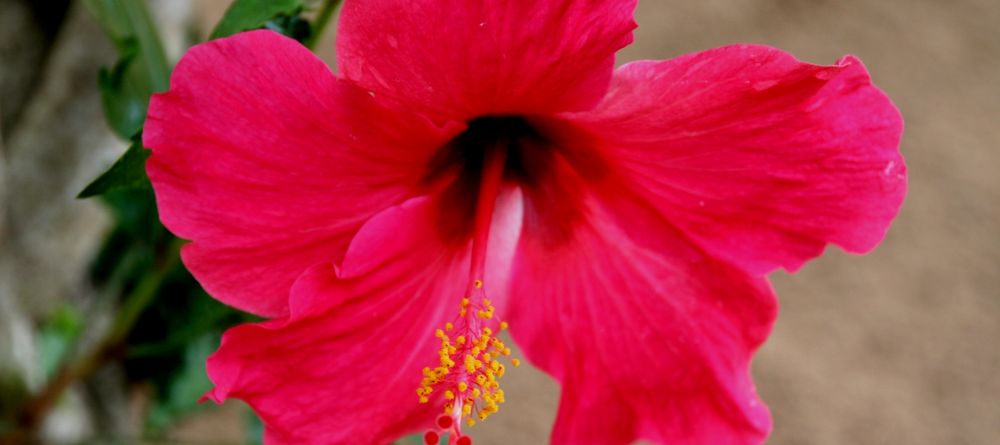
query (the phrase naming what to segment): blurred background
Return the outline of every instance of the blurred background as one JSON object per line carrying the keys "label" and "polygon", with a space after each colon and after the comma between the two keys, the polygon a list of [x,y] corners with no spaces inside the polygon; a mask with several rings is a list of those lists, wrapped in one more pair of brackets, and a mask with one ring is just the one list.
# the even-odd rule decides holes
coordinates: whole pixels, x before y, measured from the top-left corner
{"label": "blurred background", "polygon": [[[829,64],[848,52],[859,56],[902,111],[907,125],[902,148],[910,169],[910,195],[882,247],[866,257],[854,257],[833,249],[795,275],[773,275],[783,308],[773,336],[759,354],[753,368],[762,396],[774,412],[773,445],[909,444],[990,445],[1000,443],[1000,75],[1000,3],[995,0],[701,0],[639,0],[637,42],[620,53],[620,61],[666,58],[736,42],[762,43],[782,48],[809,62]],[[149,220],[149,190],[125,190],[81,201],[74,196],[126,151],[128,129],[109,127],[101,107],[107,91],[128,71],[114,69],[131,47],[109,38],[107,22],[76,0],[0,0],[0,209],[0,419],[0,436],[53,381],[67,380],[64,391],[46,401],[47,418],[35,420],[43,438],[52,443],[242,444],[259,442],[260,426],[238,401],[219,407],[194,403],[205,389],[204,358],[217,346],[219,329],[249,319],[209,299],[171,259],[177,243]],[[558,385],[539,372],[523,366],[506,379],[507,402],[500,414],[470,430],[478,444],[544,444],[558,405]],[[165,59],[173,63],[189,44],[205,39],[226,11],[228,0],[149,0],[148,16],[162,35]],[[334,25],[319,40],[319,54],[332,63]],[[276,24],[294,32],[300,25],[286,20]]]}

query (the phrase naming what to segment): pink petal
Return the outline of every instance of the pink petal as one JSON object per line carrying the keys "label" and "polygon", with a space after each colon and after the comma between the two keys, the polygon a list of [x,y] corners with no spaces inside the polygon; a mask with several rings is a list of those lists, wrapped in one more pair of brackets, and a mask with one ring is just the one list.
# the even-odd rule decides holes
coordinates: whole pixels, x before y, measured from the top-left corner
{"label": "pink petal", "polygon": [[174,72],[170,91],[153,97],[144,133],[144,144],[154,151],[146,167],[155,189],[162,221],[177,236],[195,241],[183,250],[184,262],[211,295],[235,307],[268,317],[287,313],[288,290],[295,279],[312,265],[339,260],[355,232],[371,215],[408,197],[423,173],[413,165],[424,165],[435,148],[451,137],[454,129],[444,130],[382,98],[374,97],[342,80],[336,80],[325,65],[297,42],[269,31],[254,31],[196,46],[185,55]]}
{"label": "pink petal", "polygon": [[746,45],[721,48],[666,61],[633,63],[618,69],[608,98],[592,112],[568,116],[594,136],[591,143],[620,163],[633,188],[643,190],[665,217],[713,254],[758,275],[781,266],[793,271],[821,253],[826,243],[834,243],[853,253],[868,252],[880,242],[901,204],[906,191],[906,168],[898,148],[903,125],[899,112],[882,91],[875,87],[860,60],[849,56],[829,67],[805,64],[774,48]]}
{"label": "pink petal", "polygon": [[737,445],[762,443],[770,430],[769,412],[757,397],[748,370],[752,352],[766,339],[777,311],[773,293],[764,278],[754,278],[705,255],[647,208],[619,195],[613,208],[591,197],[587,201],[588,220],[577,226],[571,242],[553,245],[539,228],[526,225],[515,263],[509,315],[511,332],[530,360],[562,382],[562,396],[552,444],[628,444],[639,438],[670,445]]}
{"label": "pink petal", "polygon": [[[441,414],[443,403],[419,404],[416,392],[425,366],[436,366],[438,347],[433,331],[456,317],[469,282],[469,246],[443,245],[434,224],[436,208],[427,198],[418,198],[379,214],[363,226],[351,245],[339,270],[330,264],[313,267],[294,284],[288,317],[257,324],[247,324],[231,329],[224,336],[221,348],[209,359],[208,372],[216,388],[207,395],[218,403],[232,396],[248,402],[265,422],[267,444],[354,444],[387,443],[411,431],[432,428],[435,417]],[[508,193],[498,206],[490,242],[494,248],[486,278],[487,283],[506,282],[520,226],[520,195]],[[506,300],[506,288],[491,287],[491,297],[500,303]]]}
{"label": "pink petal", "polygon": [[636,0],[500,0],[488,2],[461,0],[347,0],[343,6],[337,39],[339,68],[346,77],[377,92],[393,95],[439,111],[444,115],[460,121],[486,114],[526,114],[589,109],[607,92],[616,51],[631,42],[635,23],[632,17]]}

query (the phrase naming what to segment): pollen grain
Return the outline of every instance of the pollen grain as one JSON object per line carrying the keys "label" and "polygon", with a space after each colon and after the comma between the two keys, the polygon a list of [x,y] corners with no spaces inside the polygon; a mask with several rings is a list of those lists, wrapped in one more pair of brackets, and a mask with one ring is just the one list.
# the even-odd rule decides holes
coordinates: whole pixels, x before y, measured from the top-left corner
{"label": "pollen grain", "polygon": [[[505,395],[500,386],[500,380],[507,370],[499,358],[511,356],[511,350],[497,335],[508,328],[508,324],[495,318],[495,308],[490,300],[481,292],[483,285],[482,280],[475,280],[470,289],[474,295],[460,300],[459,315],[455,321],[446,323],[444,328],[435,330],[435,335],[440,341],[437,366],[423,368],[423,378],[416,392],[420,403],[430,403],[435,392],[440,392],[444,415],[455,418],[455,428],[465,418],[467,426],[471,426],[497,412],[505,400]],[[510,363],[515,367],[520,364],[519,360],[511,358]]]}

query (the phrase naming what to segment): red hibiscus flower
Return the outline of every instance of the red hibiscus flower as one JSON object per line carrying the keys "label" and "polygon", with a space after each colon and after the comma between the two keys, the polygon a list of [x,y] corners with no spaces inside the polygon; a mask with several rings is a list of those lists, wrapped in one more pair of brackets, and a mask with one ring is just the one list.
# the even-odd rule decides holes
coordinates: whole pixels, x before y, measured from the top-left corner
{"label": "red hibiscus flower", "polygon": [[386,443],[409,432],[443,427],[457,443],[461,427],[496,412],[504,397],[498,381],[514,362],[497,334],[506,326],[528,360],[562,382],[562,395],[553,444],[627,444],[640,437],[659,444],[759,444],[771,430],[769,414],[755,392],[748,370],[752,354],[770,333],[777,303],[764,275],[778,267],[795,271],[831,242],[850,252],[863,253],[878,245],[906,194],[905,166],[898,148],[903,123],[898,112],[853,56],[827,67],[806,64],[777,49],[748,45],[726,47],[663,61],[641,61],[614,69],[614,53],[632,41],[634,0],[347,0],[339,23],[337,75],[298,43],[267,31],[250,32],[196,46],[178,64],[169,92],[153,97],[143,140],[153,152],[147,166],[165,226],[192,242],[183,249],[184,262],[214,298],[271,320],[232,328],[208,364],[213,400],[243,399],[262,417],[268,444]]}

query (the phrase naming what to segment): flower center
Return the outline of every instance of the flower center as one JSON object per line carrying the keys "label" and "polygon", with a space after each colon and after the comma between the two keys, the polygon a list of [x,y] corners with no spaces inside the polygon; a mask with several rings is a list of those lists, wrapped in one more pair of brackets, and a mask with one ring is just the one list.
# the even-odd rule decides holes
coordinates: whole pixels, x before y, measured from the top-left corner
{"label": "flower center", "polygon": [[532,168],[530,160],[548,149],[549,144],[544,136],[527,118],[519,116],[483,116],[469,121],[465,131],[439,149],[432,160],[425,179],[432,182],[451,175],[457,175],[459,180],[468,181],[467,185],[474,186],[479,182],[487,161],[496,150],[506,152],[502,175],[508,180],[529,181],[537,170]]}
{"label": "flower center", "polygon": [[[470,123],[469,130],[449,145],[470,149],[476,153],[457,153],[453,155],[463,157],[456,181],[460,181],[471,170],[475,175],[475,193],[464,190],[465,194],[472,195],[472,216],[465,221],[472,230],[466,234],[471,238],[472,244],[469,280],[465,295],[461,296],[458,315],[434,333],[440,341],[437,366],[424,368],[422,381],[416,392],[420,403],[429,403],[433,400],[443,401],[443,415],[438,422],[438,427],[471,445],[471,439],[461,434],[461,423],[463,419],[471,426],[497,412],[506,397],[498,382],[505,372],[505,367],[498,359],[511,355],[511,351],[495,334],[507,328],[507,324],[497,319],[495,307],[487,296],[484,281],[488,239],[494,209],[508,166],[511,138],[493,133],[503,128],[516,129],[516,124],[505,120],[501,126]],[[424,438],[434,438],[437,432],[433,431]],[[513,358],[510,363],[516,366],[520,363]]]}
{"label": "flower center", "polygon": [[[453,322],[448,322],[434,333],[440,341],[440,348],[438,353],[439,365],[433,368],[427,367],[423,368],[423,379],[417,393],[420,403],[429,403],[434,392],[442,392],[444,400],[443,414],[457,422],[465,418],[468,426],[474,426],[477,418],[482,421],[498,411],[506,399],[498,381],[505,375],[505,366],[500,359],[511,355],[511,349],[496,335],[507,328],[507,323],[498,320],[495,315],[495,308],[485,294],[482,280],[475,280],[468,297],[461,299],[458,316]],[[520,361],[511,358],[510,363],[516,367]],[[453,422],[447,422],[447,429],[452,429]]]}
{"label": "flower center", "polygon": [[525,185],[536,183],[544,173],[547,159],[551,157],[553,150],[540,131],[523,116],[486,116],[474,119],[468,123],[465,131],[437,150],[428,165],[423,180],[430,194],[437,195],[439,206],[437,226],[445,239],[459,243],[465,243],[472,234],[474,220],[480,206],[480,188],[485,184],[488,168],[498,168],[497,179],[503,182]]}

